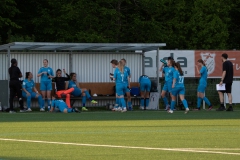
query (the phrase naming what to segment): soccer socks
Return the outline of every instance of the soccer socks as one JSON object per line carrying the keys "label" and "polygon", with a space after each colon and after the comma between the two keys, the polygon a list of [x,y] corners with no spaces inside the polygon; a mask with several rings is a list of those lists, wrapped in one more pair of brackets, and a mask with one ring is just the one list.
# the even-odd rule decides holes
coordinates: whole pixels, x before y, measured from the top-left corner
{"label": "soccer socks", "polygon": [[[44,108],[42,107],[44,106],[42,96],[38,96],[38,101],[40,108]],[[30,108],[29,106],[28,108]]]}
{"label": "soccer socks", "polygon": [[171,110],[174,110],[176,102],[177,101],[173,101],[172,99],[171,104]]}
{"label": "soccer socks", "polygon": [[124,99],[125,98],[119,98],[120,103],[122,108],[126,108],[126,103]]}
{"label": "soccer socks", "polygon": [[203,100],[208,104],[206,105],[211,106],[211,104],[207,97],[204,97]]}
{"label": "soccer socks", "polygon": [[84,91],[87,97],[91,102],[92,100],[92,99],[88,91]]}
{"label": "soccer socks", "polygon": [[149,103],[149,98],[147,98],[145,99],[146,103],[146,107],[148,107]]}
{"label": "soccer socks", "polygon": [[165,106],[169,105],[168,104],[168,101],[166,97],[166,96],[162,98],[164,102]]}
{"label": "soccer socks", "polygon": [[141,98],[140,101],[140,106],[144,107],[144,98]]}
{"label": "soccer socks", "polygon": [[51,106],[51,99],[47,99],[48,106]]}
{"label": "soccer socks", "polygon": [[82,99],[82,106],[85,107],[86,101],[86,96],[83,96]]}
{"label": "soccer socks", "polygon": [[31,100],[31,95],[29,96],[27,96],[27,108],[30,108]]}
{"label": "soccer socks", "polygon": [[128,103],[128,107],[132,107],[132,105],[131,101],[126,102]]}
{"label": "soccer socks", "polygon": [[182,102],[186,110],[187,107],[188,109],[188,104],[186,100],[184,99]]}
{"label": "soccer socks", "polygon": [[202,99],[203,98],[199,97],[197,99],[197,108],[200,108],[201,106]]}

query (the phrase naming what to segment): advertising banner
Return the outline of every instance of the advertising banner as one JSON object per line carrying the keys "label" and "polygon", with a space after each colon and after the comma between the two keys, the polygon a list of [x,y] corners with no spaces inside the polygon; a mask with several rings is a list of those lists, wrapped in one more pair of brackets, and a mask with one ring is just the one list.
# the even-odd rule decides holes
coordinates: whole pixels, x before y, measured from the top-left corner
{"label": "advertising banner", "polygon": [[[152,51],[148,52],[145,53],[145,73],[150,77],[156,77],[157,72],[159,72],[159,69],[162,64],[159,59],[163,59],[167,61],[168,57],[173,57],[176,62],[179,62],[184,72],[185,77],[195,77],[195,59],[194,54],[195,56],[195,51],[193,50],[160,50],[159,53],[159,57],[158,62],[159,60],[159,66],[156,66],[157,62],[156,55],[156,51]],[[161,73],[160,71],[160,75],[161,77]]]}
{"label": "advertising banner", "polygon": [[[220,78],[222,75],[222,63],[221,55],[224,53],[228,54],[228,60],[232,62],[233,63],[234,73],[234,77],[240,77],[240,51],[206,51],[208,50],[198,51],[196,49],[195,54],[195,62],[196,64],[198,59],[202,59],[205,63],[207,67],[208,71],[208,77],[211,78]],[[195,76],[198,77],[198,76],[195,68]]]}

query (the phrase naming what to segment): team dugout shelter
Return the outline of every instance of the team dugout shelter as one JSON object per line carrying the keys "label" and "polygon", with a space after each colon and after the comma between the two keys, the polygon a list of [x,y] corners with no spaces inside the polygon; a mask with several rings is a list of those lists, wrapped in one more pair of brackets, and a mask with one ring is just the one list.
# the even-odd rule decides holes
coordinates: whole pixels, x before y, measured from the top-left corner
{"label": "team dugout shelter", "polygon": [[[164,43],[66,43],[44,42],[14,42],[9,44],[0,45],[0,66],[2,74],[0,74],[0,84],[2,88],[0,92],[0,102],[2,102],[2,106],[9,106],[8,101],[9,90],[8,88],[9,78],[8,69],[11,65],[10,62],[12,58],[16,58],[18,62],[18,66],[22,72],[23,76],[22,81],[25,77],[25,72],[33,72],[33,79],[35,83],[39,83],[40,79],[37,75],[38,71],[43,65],[43,59],[48,59],[48,66],[52,68],[54,72],[58,69],[65,69],[67,73],[76,72],[78,82],[92,83],[103,82],[110,82],[109,73],[113,73],[113,69],[109,62],[113,59],[120,60],[123,58],[127,60],[127,65],[131,70],[131,82],[138,82],[138,78],[143,74],[147,75],[145,71],[144,53],[150,51],[156,51],[156,59],[159,59],[159,49],[167,45]],[[159,72],[157,72],[155,77],[151,77],[159,80]],[[157,60],[156,70],[158,71],[159,62]],[[158,87],[159,89],[159,83],[157,83]]]}

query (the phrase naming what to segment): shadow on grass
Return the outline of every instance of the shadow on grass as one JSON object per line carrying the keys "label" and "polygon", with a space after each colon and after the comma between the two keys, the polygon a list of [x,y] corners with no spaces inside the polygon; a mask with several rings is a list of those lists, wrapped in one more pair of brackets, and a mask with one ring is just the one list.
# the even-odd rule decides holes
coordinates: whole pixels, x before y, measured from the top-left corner
{"label": "shadow on grass", "polygon": [[0,122],[40,122],[63,121],[115,121],[117,120],[122,121],[127,120],[125,121],[132,120],[199,120],[222,119],[240,119],[240,111],[228,112],[224,111],[220,112],[214,111],[191,111],[187,114],[184,114],[184,111],[176,111],[172,114],[170,114],[165,111],[130,111],[123,113],[119,112],[105,111],[94,111],[96,112],[90,111],[92,112],[72,113],[67,114],[59,113],[42,112],[20,113],[11,114],[4,112],[0,112]]}

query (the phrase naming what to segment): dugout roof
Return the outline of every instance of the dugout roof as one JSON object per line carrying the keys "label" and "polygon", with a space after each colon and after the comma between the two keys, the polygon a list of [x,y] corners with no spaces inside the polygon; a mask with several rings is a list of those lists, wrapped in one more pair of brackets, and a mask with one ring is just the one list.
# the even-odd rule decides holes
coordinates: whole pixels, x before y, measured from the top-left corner
{"label": "dugout roof", "polygon": [[90,51],[94,52],[99,51],[139,51],[145,52],[148,51],[157,50],[161,47],[163,47],[167,45],[164,43],[68,43],[38,42],[12,42],[14,43],[9,43],[4,45],[0,45],[0,50],[7,50],[14,51],[12,50],[19,51],[69,51]]}

